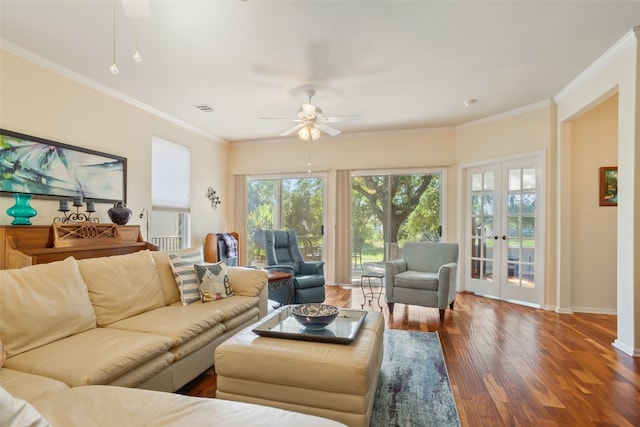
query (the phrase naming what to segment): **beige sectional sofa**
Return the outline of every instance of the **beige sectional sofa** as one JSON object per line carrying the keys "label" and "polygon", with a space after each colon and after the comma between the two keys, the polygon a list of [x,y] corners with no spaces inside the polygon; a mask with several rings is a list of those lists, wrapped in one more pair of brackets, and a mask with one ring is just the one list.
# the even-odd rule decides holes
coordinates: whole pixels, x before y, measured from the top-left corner
{"label": "beige sectional sofa", "polygon": [[[0,374],[0,385],[13,397],[23,399],[57,419],[66,420],[65,410],[58,414],[56,408],[64,408],[63,400],[70,399],[68,410],[83,412],[72,402],[85,401],[90,405],[101,405],[93,400],[107,398],[125,405],[131,399],[157,399],[159,409],[175,399],[175,407],[198,405],[183,396],[107,386],[119,386],[173,392],[213,365],[215,348],[234,333],[265,315],[267,311],[267,275],[263,271],[247,268],[228,268],[228,277],[234,296],[206,303],[197,301],[184,306],[181,300],[167,253],[144,250],[133,254],[81,260],[70,259],[18,269],[0,271],[0,339],[6,350],[6,360]],[[94,425],[137,425],[128,423],[110,424],[105,422]],[[75,425],[60,421],[57,425]],[[123,411],[136,411],[134,406]]]}
{"label": "beige sectional sofa", "polygon": [[105,384],[168,391],[175,391],[213,365],[213,349],[242,326],[253,322],[266,313],[266,273],[254,269],[228,268],[235,296],[207,303],[197,301],[186,306],[182,305],[167,253],[144,250],[133,254],[80,260],[69,258],[63,261],[1,272],[0,337],[7,351],[7,368],[55,379],[72,386]]}

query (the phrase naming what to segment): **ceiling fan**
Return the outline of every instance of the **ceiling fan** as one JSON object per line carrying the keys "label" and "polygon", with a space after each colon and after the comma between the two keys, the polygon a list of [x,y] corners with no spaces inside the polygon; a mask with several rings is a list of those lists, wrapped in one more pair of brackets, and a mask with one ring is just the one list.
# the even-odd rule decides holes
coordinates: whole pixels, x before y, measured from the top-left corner
{"label": "ceiling fan", "polygon": [[334,137],[342,132],[341,131],[325,124],[356,119],[361,116],[356,115],[324,116],[322,109],[315,105],[311,104],[311,100],[316,92],[312,88],[305,91],[308,98],[308,102],[302,104],[298,111],[296,118],[279,118],[263,117],[266,119],[277,119],[298,122],[298,124],[282,133],[280,136],[287,136],[292,134],[297,131],[300,138],[306,141],[315,140],[319,138],[322,132]]}

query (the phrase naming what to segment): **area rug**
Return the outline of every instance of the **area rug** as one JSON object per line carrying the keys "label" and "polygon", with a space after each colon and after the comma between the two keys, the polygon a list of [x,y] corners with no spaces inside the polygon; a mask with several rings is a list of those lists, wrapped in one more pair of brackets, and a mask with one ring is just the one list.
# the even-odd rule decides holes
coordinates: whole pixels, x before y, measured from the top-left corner
{"label": "area rug", "polygon": [[459,418],[451,388],[438,334],[434,332],[419,332],[389,329],[384,331],[384,355],[370,425],[372,427],[382,427],[399,426],[403,427],[420,426],[435,426],[439,427],[460,426]]}

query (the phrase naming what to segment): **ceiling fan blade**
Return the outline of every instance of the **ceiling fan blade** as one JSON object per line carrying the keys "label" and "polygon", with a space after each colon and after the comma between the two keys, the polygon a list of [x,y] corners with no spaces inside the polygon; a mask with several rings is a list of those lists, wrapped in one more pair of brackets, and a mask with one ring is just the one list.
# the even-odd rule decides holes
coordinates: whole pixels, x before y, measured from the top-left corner
{"label": "ceiling fan blade", "polygon": [[328,122],[341,122],[355,120],[359,119],[362,116],[358,115],[342,115],[338,116],[324,116],[319,119],[319,121],[330,123]]}
{"label": "ceiling fan blade", "polygon": [[304,126],[304,123],[301,123],[280,134],[280,136],[287,136],[292,134]]}
{"label": "ceiling fan blade", "polygon": [[341,131],[337,129],[331,127],[324,124],[316,123],[315,126],[320,130],[326,133],[331,136],[335,136],[341,133]]}
{"label": "ceiling fan blade", "polygon": [[282,117],[281,117],[259,117],[259,119],[279,120],[299,122],[302,121],[298,118]]}

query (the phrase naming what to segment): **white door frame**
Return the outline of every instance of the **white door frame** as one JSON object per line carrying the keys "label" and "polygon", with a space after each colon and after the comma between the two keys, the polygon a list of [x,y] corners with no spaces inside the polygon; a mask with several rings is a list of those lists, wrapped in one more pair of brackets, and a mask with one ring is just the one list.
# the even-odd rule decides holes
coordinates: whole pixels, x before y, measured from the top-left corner
{"label": "white door frame", "polygon": [[536,267],[534,275],[536,282],[536,298],[538,303],[531,303],[490,295],[485,296],[535,307],[542,307],[544,303],[544,286],[545,268],[544,259],[545,237],[545,208],[546,200],[545,196],[546,156],[544,151],[538,151],[519,155],[492,159],[484,161],[462,164],[458,168],[458,202],[460,207],[458,217],[459,242],[460,246],[459,275],[458,291],[468,290],[467,277],[469,273],[469,251],[468,232],[467,215],[469,207],[467,187],[468,169],[498,164],[500,165],[525,160],[535,160],[537,167],[536,226],[536,244],[537,248]]}

